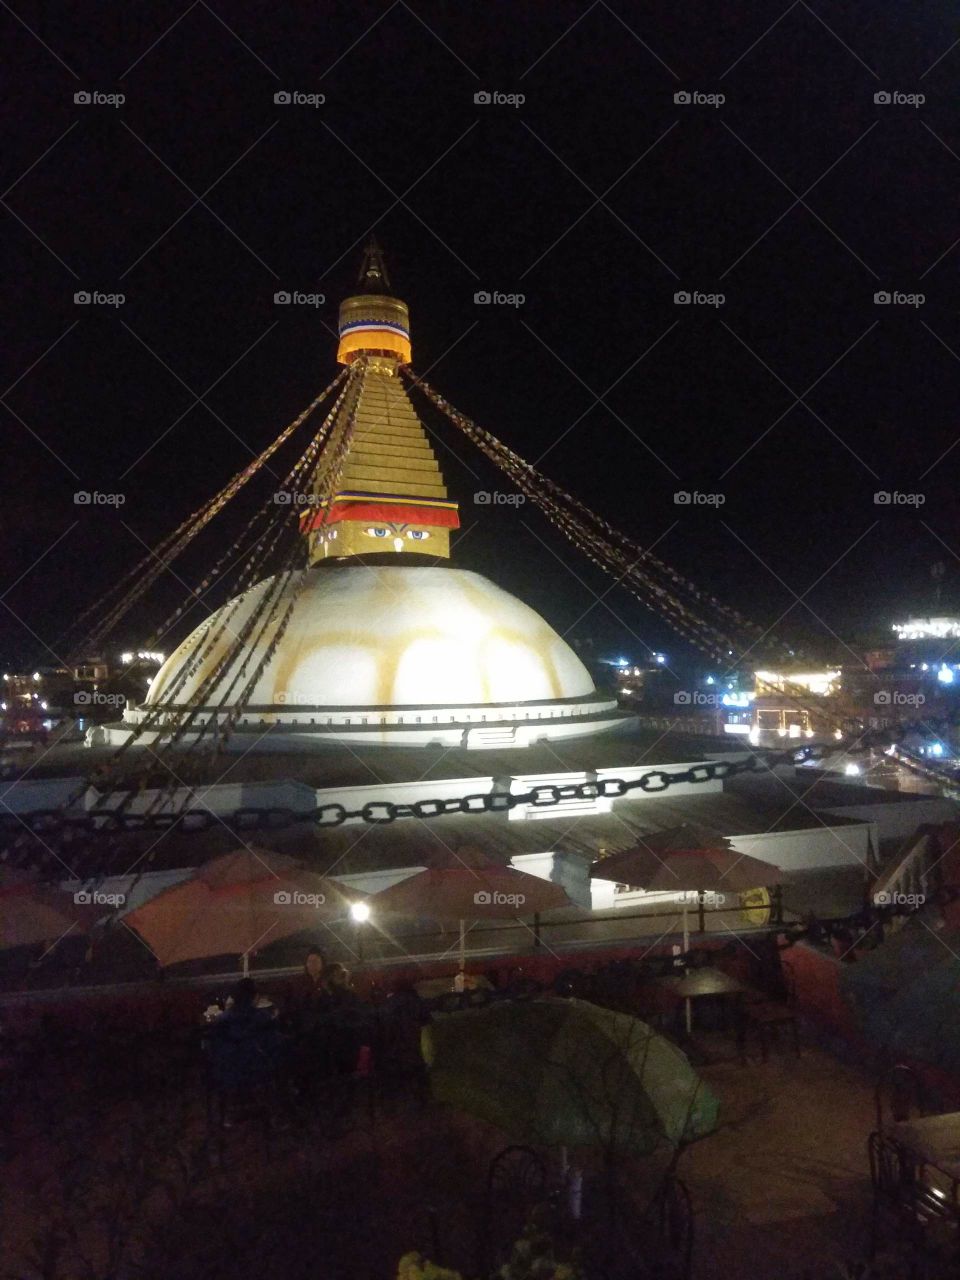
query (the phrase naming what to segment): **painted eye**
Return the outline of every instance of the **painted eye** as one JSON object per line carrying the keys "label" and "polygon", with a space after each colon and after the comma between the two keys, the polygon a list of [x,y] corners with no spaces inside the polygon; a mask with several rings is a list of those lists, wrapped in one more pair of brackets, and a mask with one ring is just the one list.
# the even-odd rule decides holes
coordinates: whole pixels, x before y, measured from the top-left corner
{"label": "painted eye", "polygon": [[386,538],[390,532],[385,526],[370,526],[363,531],[368,535],[377,538]]}
{"label": "painted eye", "polygon": [[419,541],[427,539],[430,535],[428,531],[420,530],[408,530],[406,536],[410,539]]}

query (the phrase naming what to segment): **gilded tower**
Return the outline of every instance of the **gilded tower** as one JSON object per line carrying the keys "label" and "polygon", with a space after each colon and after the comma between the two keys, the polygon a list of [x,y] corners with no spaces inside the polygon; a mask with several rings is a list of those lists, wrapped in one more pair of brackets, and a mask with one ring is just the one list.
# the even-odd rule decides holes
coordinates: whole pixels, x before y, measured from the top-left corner
{"label": "gilded tower", "polygon": [[376,554],[412,554],[447,560],[450,554],[450,530],[460,527],[457,504],[449,500],[443,478],[424,429],[398,375],[399,367],[411,361],[408,305],[388,292],[391,288],[379,246],[372,240],[365,250],[358,283],[361,291],[343,301],[340,308],[338,362],[349,365],[362,360],[361,382],[355,403],[353,433],[334,495],[322,499],[301,521],[301,530],[308,540],[310,563]]}

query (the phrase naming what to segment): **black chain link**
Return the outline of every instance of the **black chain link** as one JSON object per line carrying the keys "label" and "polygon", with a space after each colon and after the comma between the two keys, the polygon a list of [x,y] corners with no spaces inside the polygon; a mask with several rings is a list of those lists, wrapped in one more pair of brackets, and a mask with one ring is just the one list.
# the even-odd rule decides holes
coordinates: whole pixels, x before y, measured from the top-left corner
{"label": "black chain link", "polygon": [[384,800],[369,801],[356,810],[331,802],[304,813],[287,808],[241,807],[228,816],[216,815],[209,810],[193,808],[177,813],[140,814],[99,808],[86,814],[68,814],[61,810],[40,810],[25,814],[0,813],[0,832],[23,834],[25,828],[40,836],[67,830],[100,834],[117,832],[170,831],[177,827],[182,835],[208,830],[216,824],[240,832],[281,830],[293,826],[310,824],[321,829],[338,827],[351,820],[381,827],[406,818],[428,819],[451,814],[503,813],[524,805],[546,809],[568,801],[624,798],[632,793],[660,794],[679,784],[697,785],[784,765],[796,765],[834,755],[837,747],[817,744],[788,750],[755,753],[742,760],[698,763],[685,770],[653,769],[632,780],[614,777],[579,783],[537,785],[522,794],[499,791],[448,798],[426,799],[404,804]]}

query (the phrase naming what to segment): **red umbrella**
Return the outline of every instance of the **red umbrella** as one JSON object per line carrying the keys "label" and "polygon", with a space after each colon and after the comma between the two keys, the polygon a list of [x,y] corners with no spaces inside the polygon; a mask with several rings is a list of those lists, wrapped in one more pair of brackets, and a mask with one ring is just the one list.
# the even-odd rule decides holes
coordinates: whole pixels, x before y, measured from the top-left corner
{"label": "red umbrella", "polygon": [[224,954],[239,954],[247,973],[250,953],[264,944],[316,926],[325,919],[346,916],[352,904],[365,895],[345,891],[341,885],[306,869],[290,856],[249,848],[218,857],[198,868],[192,877],[163,891],[125,916],[123,922],[140,934],[162,966]]}
{"label": "red umbrella", "polygon": [[598,860],[591,866],[591,877],[615,881],[651,891],[718,891],[724,888],[735,891],[781,884],[786,877],[779,867],[737,851],[728,838],[693,824],[683,824],[675,828],[643,836],[636,846]]}
{"label": "red umbrella", "polygon": [[[637,846],[603,858],[592,864],[591,877],[630,885],[649,891],[695,892],[703,930],[703,896],[706,892],[739,891],[746,889],[781,884],[786,877],[779,867],[736,851],[728,838],[696,824],[682,824],[675,828],[644,836]],[[686,897],[683,903],[683,950],[689,952],[689,934]],[[690,1003],[686,1001],[687,1030],[690,1030],[691,1016]]]}
{"label": "red umbrella", "polygon": [[494,862],[470,850],[463,859],[442,867],[430,868],[399,882],[375,895],[371,908],[379,914],[460,922],[460,970],[465,965],[465,923],[467,919],[504,919],[539,914],[544,911],[573,905],[562,886]]}
{"label": "red umbrella", "polygon": [[93,894],[82,891],[75,893],[40,884],[35,873],[4,867],[0,872],[0,947],[9,948],[57,941],[71,933],[87,934],[113,904],[96,900]]}

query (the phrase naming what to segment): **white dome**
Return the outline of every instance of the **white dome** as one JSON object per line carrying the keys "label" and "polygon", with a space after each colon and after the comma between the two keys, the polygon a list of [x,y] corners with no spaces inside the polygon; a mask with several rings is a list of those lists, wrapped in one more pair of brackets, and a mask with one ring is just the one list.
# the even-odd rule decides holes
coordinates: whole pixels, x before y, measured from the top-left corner
{"label": "white dome", "polygon": [[[476,573],[439,567],[327,565],[309,570],[281,642],[246,700],[247,707],[380,707],[469,706],[582,698],[595,693],[590,674],[563,639],[532,609]],[[200,684],[220,662],[273,582],[272,578],[260,583],[210,617],[169,657],[152,682],[145,703],[195,704]],[[237,676],[237,662],[202,699],[203,705],[233,704],[253,674],[258,659],[274,635],[295,586],[290,583],[264,634],[258,622],[245,672]],[[186,663],[189,675],[178,688],[177,677]]]}

